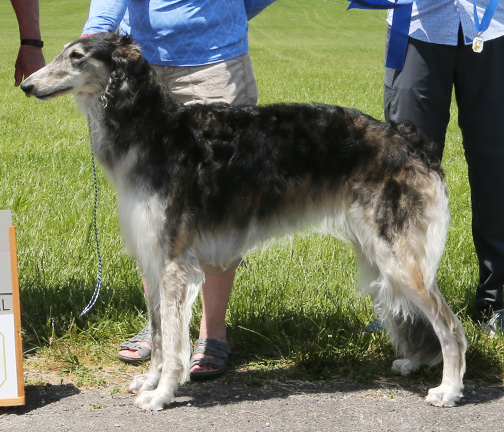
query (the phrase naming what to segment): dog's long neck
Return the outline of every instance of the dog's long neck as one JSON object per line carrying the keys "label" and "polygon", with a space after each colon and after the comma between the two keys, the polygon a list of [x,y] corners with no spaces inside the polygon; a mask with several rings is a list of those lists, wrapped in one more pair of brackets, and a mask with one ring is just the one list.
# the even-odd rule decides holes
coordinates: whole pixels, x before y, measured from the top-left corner
{"label": "dog's long neck", "polygon": [[143,60],[139,64],[135,64],[125,71],[121,70],[112,71],[107,88],[102,97],[103,105],[103,118],[105,126],[113,130],[126,128],[130,130],[139,127],[144,133],[147,119],[147,124],[152,121],[152,117],[159,113],[163,112],[163,123],[166,122],[166,115],[177,110],[178,105],[158,82],[156,74],[147,61]]}
{"label": "dog's long neck", "polygon": [[158,82],[155,73],[145,60],[126,71],[112,71],[105,91],[101,94],[94,94],[93,102],[84,104],[88,114],[93,141],[93,149],[101,163],[107,168],[112,169],[112,162],[125,155],[134,148],[138,152],[149,152],[149,148],[159,139],[154,135],[159,129],[159,125],[163,123],[163,128],[168,128],[176,123],[177,114],[180,106]]}

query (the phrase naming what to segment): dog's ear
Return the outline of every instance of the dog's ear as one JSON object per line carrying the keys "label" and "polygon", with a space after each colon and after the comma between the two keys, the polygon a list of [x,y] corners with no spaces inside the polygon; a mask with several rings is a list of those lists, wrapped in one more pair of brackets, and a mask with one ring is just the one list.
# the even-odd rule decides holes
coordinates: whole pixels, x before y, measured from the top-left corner
{"label": "dog's ear", "polygon": [[135,104],[135,98],[139,93],[140,88],[150,81],[151,75],[149,64],[143,57],[140,47],[128,36],[124,36],[114,40],[114,46],[111,56],[112,62],[108,84],[102,97],[104,105],[122,109],[129,109]]}
{"label": "dog's ear", "polygon": [[112,60],[116,67],[113,69],[122,68],[131,69],[131,67],[142,63],[143,61],[141,49],[138,45],[134,43],[130,37],[122,37],[119,42],[119,44],[112,54]]}

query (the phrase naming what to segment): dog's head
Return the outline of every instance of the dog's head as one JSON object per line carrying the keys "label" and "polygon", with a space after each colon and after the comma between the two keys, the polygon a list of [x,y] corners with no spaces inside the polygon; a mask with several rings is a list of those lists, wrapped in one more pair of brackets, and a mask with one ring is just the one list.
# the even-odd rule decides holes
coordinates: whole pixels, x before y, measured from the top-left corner
{"label": "dog's head", "polygon": [[42,100],[46,100],[69,93],[100,94],[104,93],[111,80],[115,80],[134,75],[146,67],[139,46],[133,42],[132,38],[122,36],[112,33],[98,33],[68,43],[57,57],[43,68],[33,74],[22,83],[21,88],[28,96],[34,96]]}

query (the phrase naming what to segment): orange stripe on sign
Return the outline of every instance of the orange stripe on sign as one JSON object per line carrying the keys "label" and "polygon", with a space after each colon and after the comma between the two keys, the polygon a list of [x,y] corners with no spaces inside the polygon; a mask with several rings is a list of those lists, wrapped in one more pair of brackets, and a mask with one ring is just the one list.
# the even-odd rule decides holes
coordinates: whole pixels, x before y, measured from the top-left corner
{"label": "orange stripe on sign", "polygon": [[12,289],[12,295],[14,315],[14,323],[16,348],[17,377],[19,401],[18,405],[25,405],[25,400],[24,378],[23,369],[22,335],[21,323],[20,302],[19,276],[18,271],[17,250],[16,231],[15,226],[9,226],[9,232],[11,267]]}

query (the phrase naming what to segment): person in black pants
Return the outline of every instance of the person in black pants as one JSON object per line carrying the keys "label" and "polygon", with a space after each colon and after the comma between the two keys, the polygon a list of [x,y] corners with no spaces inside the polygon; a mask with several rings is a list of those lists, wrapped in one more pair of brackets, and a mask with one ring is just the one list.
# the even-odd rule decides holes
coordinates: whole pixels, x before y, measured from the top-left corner
{"label": "person in black pants", "polygon": [[[452,8],[445,1],[419,0],[414,8],[407,51],[402,71],[386,68],[385,75],[384,107],[386,120],[412,122],[431,140],[436,144],[440,159],[443,153],[446,131],[450,116],[450,105],[454,88],[459,113],[458,123],[461,128],[471,190],[473,238],[478,259],[480,275],[476,295],[476,307],[488,320],[488,324],[493,331],[504,330],[504,308],[502,295],[504,282],[504,39],[502,19],[504,15],[504,6],[501,1],[494,16],[498,19],[490,38],[484,41],[484,49],[476,53],[472,46],[473,35],[469,35],[462,17],[455,28],[456,44],[432,43],[436,32],[443,33],[450,25],[450,13],[442,14],[443,2],[447,8]],[[444,18],[444,28],[429,21]],[[437,8],[437,18],[429,18],[435,17],[433,8]],[[419,21],[423,24],[414,26]]]}

